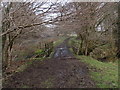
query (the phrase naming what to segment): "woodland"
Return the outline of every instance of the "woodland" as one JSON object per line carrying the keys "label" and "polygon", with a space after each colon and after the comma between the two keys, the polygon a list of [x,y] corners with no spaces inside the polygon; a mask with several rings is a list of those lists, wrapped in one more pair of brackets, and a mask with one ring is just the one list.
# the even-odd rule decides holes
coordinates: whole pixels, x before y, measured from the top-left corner
{"label": "woodland", "polygon": [[1,2],[0,7],[2,18],[0,30],[2,32],[0,36],[2,40],[0,40],[2,51],[2,85],[3,88],[118,88],[118,63],[120,59],[120,31],[119,27],[120,21],[119,12],[120,8],[120,2],[73,2],[57,0],[54,2],[47,1],[41,2]]}

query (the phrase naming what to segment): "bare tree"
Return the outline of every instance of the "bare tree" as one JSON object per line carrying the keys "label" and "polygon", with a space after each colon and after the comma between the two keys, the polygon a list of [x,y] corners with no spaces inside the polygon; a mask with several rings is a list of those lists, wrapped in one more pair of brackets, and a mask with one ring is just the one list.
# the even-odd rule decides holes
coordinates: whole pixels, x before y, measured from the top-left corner
{"label": "bare tree", "polygon": [[30,32],[34,32],[36,30],[40,30],[37,28],[41,28],[41,25],[55,22],[55,20],[56,22],[58,17],[55,19],[54,20],[52,19],[45,21],[42,19],[45,18],[45,14],[47,14],[55,4],[56,3],[53,3],[46,6],[48,7],[44,7],[45,2],[35,3],[34,1],[33,3],[27,2],[29,3],[25,2],[12,2],[8,3],[3,3],[3,12],[4,16],[2,22],[2,39],[3,43],[2,41],[3,50],[2,50],[3,59],[5,67],[6,67],[10,66],[11,58],[12,48],[14,44],[16,39],[22,35],[27,33]]}

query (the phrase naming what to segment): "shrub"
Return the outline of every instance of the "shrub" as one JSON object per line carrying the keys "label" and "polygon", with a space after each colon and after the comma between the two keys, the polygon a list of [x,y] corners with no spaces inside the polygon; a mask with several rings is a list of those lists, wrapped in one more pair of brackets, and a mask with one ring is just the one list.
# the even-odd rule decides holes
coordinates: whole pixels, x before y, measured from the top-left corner
{"label": "shrub", "polygon": [[110,44],[105,44],[107,45],[103,45],[94,49],[90,54],[90,56],[91,56],[96,59],[103,61],[112,61],[116,60],[116,48],[111,46]]}

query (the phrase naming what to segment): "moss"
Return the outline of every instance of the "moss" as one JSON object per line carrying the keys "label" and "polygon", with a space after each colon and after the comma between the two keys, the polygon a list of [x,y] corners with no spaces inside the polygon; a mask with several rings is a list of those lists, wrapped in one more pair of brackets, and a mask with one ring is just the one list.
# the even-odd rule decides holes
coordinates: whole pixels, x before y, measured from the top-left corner
{"label": "moss", "polygon": [[35,51],[35,54],[42,54],[43,52],[43,50],[41,49],[39,49]]}

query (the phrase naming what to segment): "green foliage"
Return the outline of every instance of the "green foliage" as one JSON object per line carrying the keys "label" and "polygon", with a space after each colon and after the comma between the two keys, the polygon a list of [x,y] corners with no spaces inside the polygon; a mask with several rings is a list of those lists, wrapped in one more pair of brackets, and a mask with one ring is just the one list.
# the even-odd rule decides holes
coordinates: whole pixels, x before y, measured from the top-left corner
{"label": "green foliage", "polygon": [[96,85],[100,88],[117,88],[118,86],[118,63],[110,63],[112,62],[107,63],[101,62],[97,60],[87,56],[77,56],[77,59],[78,57],[81,61],[86,63],[89,64],[89,67],[93,67],[97,69],[97,71],[95,71],[91,69],[90,72],[92,78],[96,81]]}
{"label": "green foliage", "polygon": [[39,49],[35,51],[35,54],[43,54],[45,52],[41,49]]}

